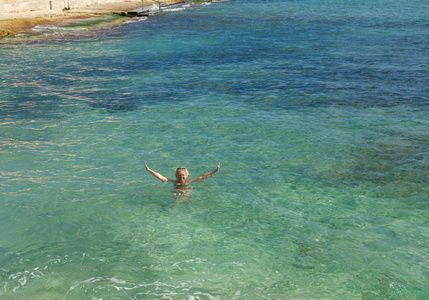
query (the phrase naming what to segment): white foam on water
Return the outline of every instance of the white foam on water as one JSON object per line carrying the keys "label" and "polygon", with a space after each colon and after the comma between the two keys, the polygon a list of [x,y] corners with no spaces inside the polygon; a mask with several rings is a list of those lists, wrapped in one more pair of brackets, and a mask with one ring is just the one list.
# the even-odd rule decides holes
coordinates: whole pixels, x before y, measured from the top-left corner
{"label": "white foam on water", "polygon": [[139,22],[145,21],[149,18],[145,17],[134,17],[136,18],[132,18],[129,20],[124,22],[124,24],[136,23]]}
{"label": "white foam on water", "polygon": [[187,8],[181,7],[178,8],[162,9],[162,11],[169,12],[173,12],[185,10]]}
{"label": "white foam on water", "polygon": [[49,34],[63,32],[65,31],[70,32],[84,31],[89,29],[85,27],[65,27],[54,25],[37,25],[31,29],[34,31],[40,33],[51,33]]}

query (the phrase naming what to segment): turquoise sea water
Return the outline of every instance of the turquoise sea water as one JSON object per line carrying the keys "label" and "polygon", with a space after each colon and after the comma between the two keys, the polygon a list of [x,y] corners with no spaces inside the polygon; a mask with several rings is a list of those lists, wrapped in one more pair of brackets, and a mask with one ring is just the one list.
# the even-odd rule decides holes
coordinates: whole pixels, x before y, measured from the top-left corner
{"label": "turquoise sea water", "polygon": [[[75,25],[39,28],[36,35],[0,40],[0,173],[0,299],[429,299],[429,173],[429,68],[429,6],[427,1],[339,1],[278,1],[238,0],[191,8],[120,25],[89,20]],[[143,160],[155,170],[172,179],[175,167],[188,166],[191,179],[210,171],[220,162],[221,170],[203,182],[194,183],[190,195],[177,197],[173,185],[161,183],[144,169]]]}

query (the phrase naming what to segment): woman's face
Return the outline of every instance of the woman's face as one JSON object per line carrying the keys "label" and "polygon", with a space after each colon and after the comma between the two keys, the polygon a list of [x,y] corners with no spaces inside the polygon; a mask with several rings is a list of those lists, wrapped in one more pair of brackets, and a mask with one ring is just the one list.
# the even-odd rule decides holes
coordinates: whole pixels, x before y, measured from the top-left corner
{"label": "woman's face", "polygon": [[187,175],[185,170],[178,170],[176,173],[176,177],[179,182],[183,182],[186,181]]}

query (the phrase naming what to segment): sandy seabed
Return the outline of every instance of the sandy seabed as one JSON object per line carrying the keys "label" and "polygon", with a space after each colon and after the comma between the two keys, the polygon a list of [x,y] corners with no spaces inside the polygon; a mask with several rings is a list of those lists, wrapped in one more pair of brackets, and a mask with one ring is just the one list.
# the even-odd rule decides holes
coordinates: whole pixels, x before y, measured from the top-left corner
{"label": "sandy seabed", "polygon": [[[14,13],[8,13],[0,12],[0,36],[12,36],[23,33],[29,33],[36,25],[47,24],[57,25],[62,24],[68,20],[72,20],[108,14],[115,12],[133,10],[142,6],[142,1],[131,1],[123,2],[119,1],[117,2],[102,4],[78,8],[66,11],[58,10],[45,10]],[[150,5],[154,2],[145,0],[144,5]],[[170,0],[165,0],[159,2],[173,2]]]}

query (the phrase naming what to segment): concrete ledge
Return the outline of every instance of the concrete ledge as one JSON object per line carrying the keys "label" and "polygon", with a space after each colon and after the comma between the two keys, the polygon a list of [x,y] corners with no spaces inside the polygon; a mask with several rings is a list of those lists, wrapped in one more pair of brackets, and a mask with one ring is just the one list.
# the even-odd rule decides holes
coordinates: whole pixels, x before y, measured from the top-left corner
{"label": "concrete ledge", "polygon": [[124,1],[116,0],[0,0],[0,13],[14,13],[34,11],[43,10],[60,10],[66,8],[82,8],[88,6],[103,4],[116,3],[121,2],[125,3],[128,2],[137,2],[130,0],[122,0]]}

